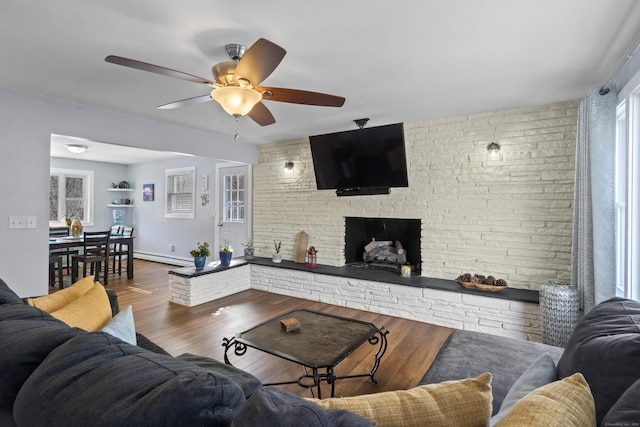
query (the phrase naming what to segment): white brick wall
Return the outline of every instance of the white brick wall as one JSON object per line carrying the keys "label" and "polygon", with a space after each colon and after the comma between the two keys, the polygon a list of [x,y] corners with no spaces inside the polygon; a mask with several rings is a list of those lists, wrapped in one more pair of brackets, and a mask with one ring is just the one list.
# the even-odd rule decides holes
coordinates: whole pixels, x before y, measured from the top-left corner
{"label": "white brick wall", "polygon": [[[283,257],[292,260],[296,234],[303,229],[309,234],[309,244],[318,248],[318,263],[337,266],[344,265],[344,216],[416,218],[422,219],[422,275],[430,277],[452,279],[464,272],[489,274],[503,278],[514,288],[537,289],[549,280],[568,281],[570,276],[570,262],[575,139],[578,100],[539,106],[415,123],[404,123],[409,171],[409,188],[393,188],[390,195],[345,197],[338,198],[333,191],[316,191],[308,140],[260,145],[259,164],[254,167],[253,222],[257,256],[269,256],[273,250],[273,239],[281,240]],[[488,160],[486,147],[493,140],[502,145],[501,160]],[[293,174],[285,173],[284,161],[294,161]]]}
{"label": "white brick wall", "polygon": [[245,290],[250,289],[250,269],[244,266],[194,277],[184,277],[173,274],[169,274],[169,301],[191,307]]}
{"label": "white brick wall", "polygon": [[354,279],[258,265],[251,265],[251,288],[316,301],[425,322],[458,329],[478,331],[496,335],[541,342],[541,337],[538,305],[495,298],[400,285]]}

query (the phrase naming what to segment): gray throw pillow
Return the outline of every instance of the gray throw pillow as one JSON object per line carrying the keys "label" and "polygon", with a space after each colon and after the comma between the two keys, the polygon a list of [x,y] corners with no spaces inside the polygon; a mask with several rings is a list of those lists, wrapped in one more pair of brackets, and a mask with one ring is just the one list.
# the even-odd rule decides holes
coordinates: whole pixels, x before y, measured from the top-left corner
{"label": "gray throw pillow", "polygon": [[507,393],[501,405],[499,412],[491,418],[491,426],[493,426],[508,413],[512,406],[526,395],[535,390],[558,379],[557,369],[554,361],[548,353],[540,357],[528,368],[523,373],[514,383]]}

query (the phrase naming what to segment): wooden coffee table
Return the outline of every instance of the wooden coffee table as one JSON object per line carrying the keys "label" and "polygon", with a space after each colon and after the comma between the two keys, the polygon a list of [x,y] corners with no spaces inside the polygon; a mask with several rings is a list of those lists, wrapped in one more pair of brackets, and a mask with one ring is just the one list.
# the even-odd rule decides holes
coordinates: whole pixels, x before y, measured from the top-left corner
{"label": "wooden coffee table", "polygon": [[[233,347],[235,355],[240,356],[245,355],[248,346],[304,366],[305,373],[296,380],[265,384],[270,385],[297,384],[310,390],[313,397],[313,389],[317,387],[317,397],[321,398],[320,382],[324,381],[331,386],[331,397],[334,396],[336,380],[350,378],[369,377],[373,383],[378,383],[374,377],[387,347],[386,335],[390,332],[371,323],[309,310],[295,310],[283,314],[260,324],[231,338],[223,338],[223,344],[225,348],[224,363],[231,364],[226,353]],[[368,373],[338,377],[333,370],[337,365],[365,342],[378,347],[374,355],[373,365]],[[294,318],[300,322],[300,330],[286,332],[281,328],[280,320]],[[306,368],[312,369],[310,375]]]}

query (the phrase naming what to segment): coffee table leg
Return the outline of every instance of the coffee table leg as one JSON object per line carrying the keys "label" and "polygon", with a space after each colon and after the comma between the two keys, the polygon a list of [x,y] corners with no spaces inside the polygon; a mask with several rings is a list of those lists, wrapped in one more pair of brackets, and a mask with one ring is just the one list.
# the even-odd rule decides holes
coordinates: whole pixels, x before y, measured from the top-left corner
{"label": "coffee table leg", "polygon": [[232,346],[235,346],[234,352],[237,356],[241,356],[245,354],[247,350],[247,346],[244,344],[235,340],[235,337],[231,338],[223,338],[223,342],[222,346],[225,347],[224,356],[224,360],[225,364],[232,365],[228,358],[227,353]]}
{"label": "coffee table leg", "polygon": [[374,376],[380,365],[380,361],[386,351],[387,347],[387,340],[386,335],[390,332],[382,327],[376,334],[369,339],[370,344],[375,345],[379,343],[380,346],[374,356],[374,361],[369,375],[373,383],[377,385],[377,381]]}

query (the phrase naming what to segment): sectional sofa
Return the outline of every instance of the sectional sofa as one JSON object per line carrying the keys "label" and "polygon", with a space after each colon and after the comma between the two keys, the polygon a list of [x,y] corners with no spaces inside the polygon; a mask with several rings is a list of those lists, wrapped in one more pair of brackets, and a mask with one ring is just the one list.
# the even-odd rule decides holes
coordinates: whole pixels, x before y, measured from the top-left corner
{"label": "sectional sofa", "polygon": [[439,425],[462,426],[511,425],[580,426],[639,420],[640,366],[640,303],[615,298],[600,305],[582,319],[564,351],[560,348],[466,331],[456,331],[442,349],[419,385],[411,389],[363,396],[317,400],[301,398],[273,387],[264,387],[253,375],[210,358],[189,354],[174,357],[135,331],[129,306],[120,311],[116,295],[89,279],[46,297],[22,300],[0,279],[0,426],[149,426],[170,425],[299,426]]}

